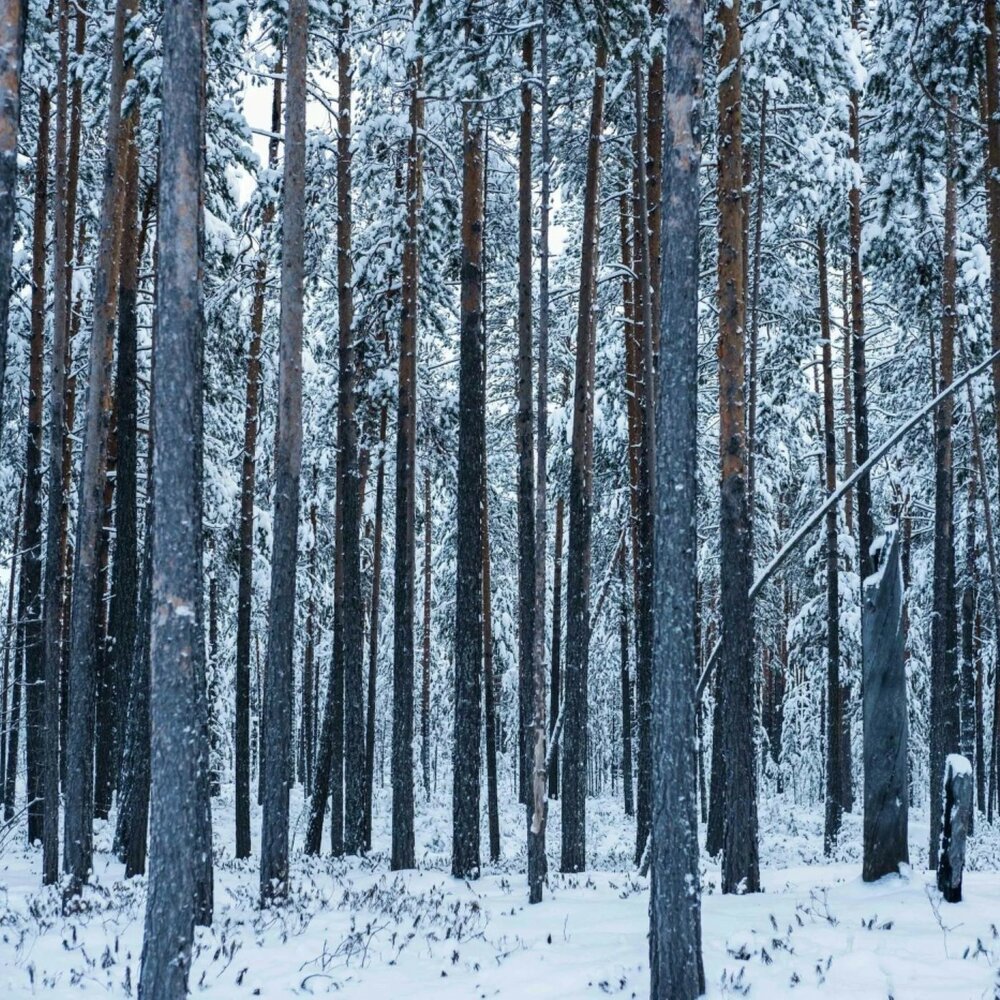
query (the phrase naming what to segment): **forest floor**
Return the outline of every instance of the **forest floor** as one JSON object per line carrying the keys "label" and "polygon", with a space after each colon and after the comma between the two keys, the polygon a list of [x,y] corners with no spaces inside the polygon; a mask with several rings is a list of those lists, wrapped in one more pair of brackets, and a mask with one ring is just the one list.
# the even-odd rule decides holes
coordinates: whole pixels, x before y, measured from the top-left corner
{"label": "forest floor", "polygon": [[[552,873],[542,906],[527,906],[521,856],[523,813],[511,802],[501,813],[505,855],[476,882],[456,881],[449,876],[449,797],[443,792],[417,808],[418,871],[395,875],[387,870],[389,795],[384,789],[376,815],[375,852],[364,860],[307,859],[298,851],[304,827],[301,798],[294,799],[296,857],[291,902],[280,910],[257,911],[258,862],[232,859],[232,808],[224,799],[213,802],[216,837],[215,924],[197,932],[191,992],[214,998],[331,995],[366,998],[564,998],[648,996],[647,928],[648,880],[637,875],[630,862],[633,828],[614,799],[588,801],[591,871],[577,877]],[[927,827],[918,813],[911,823],[912,872],[867,886],[860,881],[860,816],[847,816],[841,845],[834,859],[822,858],[822,807],[803,808],[778,798],[761,806],[763,894],[739,897],[718,894],[718,867],[705,864],[702,923],[708,996],[859,998],[1000,998],[1000,827],[981,826],[971,843],[963,903],[940,904],[925,864]],[[146,896],[145,879],[122,880],[123,869],[110,853],[111,826],[98,824],[94,875],[79,912],[64,917],[55,891],[39,889],[40,851],[0,843],[0,996],[135,996]],[[559,803],[553,803],[549,837],[549,864],[558,864]]]}

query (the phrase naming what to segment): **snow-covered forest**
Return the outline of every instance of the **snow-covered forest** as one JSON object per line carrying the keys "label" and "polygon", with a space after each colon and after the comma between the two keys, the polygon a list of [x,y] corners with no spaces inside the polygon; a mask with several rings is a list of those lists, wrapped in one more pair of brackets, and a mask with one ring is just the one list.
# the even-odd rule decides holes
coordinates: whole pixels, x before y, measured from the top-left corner
{"label": "snow-covered forest", "polygon": [[0,990],[5,996],[418,997],[1000,997],[1000,18],[993,0],[0,0]]}

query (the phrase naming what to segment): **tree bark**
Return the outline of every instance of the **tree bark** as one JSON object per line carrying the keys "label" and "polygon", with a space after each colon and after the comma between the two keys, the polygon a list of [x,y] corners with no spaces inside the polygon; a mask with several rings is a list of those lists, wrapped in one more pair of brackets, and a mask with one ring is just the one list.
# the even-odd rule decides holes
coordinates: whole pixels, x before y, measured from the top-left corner
{"label": "tree bark", "polygon": [[[241,480],[235,681],[235,853],[237,858],[248,858],[251,850],[250,823],[250,673],[251,621],[253,594],[254,506],[256,483],[256,453],[259,419],[262,344],[265,300],[267,293],[267,258],[263,243],[275,214],[274,202],[269,201],[262,207],[261,246],[257,258],[251,314],[251,338],[248,350]],[[282,80],[275,78],[273,87],[271,117],[272,138],[269,143],[268,167],[272,172],[277,168],[278,136],[281,126]],[[276,76],[282,73],[280,56]]]}
{"label": "tree bark", "polygon": [[284,152],[282,221],[281,316],[279,351],[279,391],[275,454],[275,489],[273,543],[263,721],[263,801],[260,886],[262,906],[288,896],[289,788],[293,776],[292,735],[293,668],[298,514],[302,439],[302,361],[306,131],[306,87],[308,16],[308,0],[290,0],[287,25],[287,92]]}
{"label": "tree bark", "polygon": [[3,409],[7,353],[9,306],[13,283],[12,261],[16,221],[17,151],[20,116],[21,81],[28,10],[27,0],[10,0],[0,14],[0,413]]}
{"label": "tree bark", "polygon": [[[843,703],[840,674],[839,555],[838,511],[834,505],[826,514],[827,638],[827,684],[826,695],[827,717],[827,751],[824,854],[828,856],[833,852],[839,836],[844,808],[842,780],[843,776],[842,754]],[[837,487],[837,467],[832,348],[832,334],[829,302],[826,231],[821,223],[817,233],[819,286],[819,305],[822,348],[823,390],[823,420],[825,463],[825,485],[829,496]]]}
{"label": "tree bark", "polygon": [[[425,469],[423,497],[424,501],[423,578],[423,609],[421,675],[422,679],[421,692],[421,766],[425,798],[430,799],[430,688],[431,632],[431,499],[429,474]],[[484,574],[488,573],[486,561],[489,553],[484,549]]]}
{"label": "tree bark", "polygon": [[624,545],[619,551],[618,563],[619,567],[619,582],[621,590],[619,615],[619,632],[622,718],[622,766],[621,764],[624,809],[626,816],[634,816],[634,806],[632,776],[633,765],[632,756],[632,715],[631,694],[632,684],[629,667],[630,640],[629,635],[626,564]]}
{"label": "tree bark", "polygon": [[725,722],[721,734],[725,789],[722,888],[727,893],[760,891],[754,731],[755,699],[753,668],[752,602],[749,595],[752,571],[746,485],[746,448],[744,394],[745,323],[742,201],[741,36],[739,0],[719,10],[722,33],[718,103],[720,153],[718,171],[719,240],[718,269],[721,493],[720,532],[720,564],[727,569],[721,576],[720,599],[722,646],[720,681],[720,713]]}
{"label": "tree bark", "polygon": [[40,841],[43,835],[44,681],[44,655],[42,609],[42,503],[43,383],[46,288],[46,238],[49,180],[49,119],[51,111],[51,98],[47,86],[39,89],[38,113],[39,125],[35,156],[35,179],[31,268],[30,338],[22,570],[25,599],[24,640],[26,721],[25,734],[27,825],[29,843]]}
{"label": "tree bark", "polygon": [[354,319],[351,189],[351,131],[352,67],[349,43],[350,15],[346,4],[341,4],[342,18],[338,31],[338,92],[337,187],[338,209],[337,238],[339,353],[338,429],[338,492],[343,492],[342,519],[336,525],[342,552],[342,585],[338,590],[342,604],[341,629],[335,639],[341,660],[344,692],[344,813],[343,849],[348,854],[360,854],[364,846],[365,735],[364,731],[363,622],[360,570],[361,495],[359,490],[358,437],[356,410],[356,363]]}
{"label": "tree bark", "polygon": [[208,757],[204,696],[204,660],[202,622],[202,381],[203,347],[202,288],[203,64],[204,8],[199,0],[180,0],[163,10],[163,111],[159,198],[158,323],[153,353],[154,488],[160,515],[155,520],[152,538],[151,646],[150,659],[152,777],[149,891],[139,989],[143,996],[178,999],[186,995],[195,923],[204,920],[204,844],[200,828],[206,820],[207,782],[203,773]]}
{"label": "tree bark", "polygon": [[[935,802],[942,786],[946,756],[959,751],[960,691],[958,678],[953,479],[953,443],[954,397],[950,393],[935,411],[935,496],[934,563],[930,701],[930,802]],[[946,182],[942,287],[941,340],[938,387],[941,392],[951,385],[954,375],[955,339],[957,326],[956,293],[957,272],[956,245],[957,230],[956,147],[957,98],[953,95],[950,102],[946,128]],[[941,812],[932,807],[930,821],[929,868],[936,870],[941,838]]]}
{"label": "tree bark", "polygon": [[95,685],[98,652],[96,625],[101,597],[97,584],[97,564],[102,522],[102,500],[105,481],[110,408],[107,401],[110,394],[116,308],[121,206],[124,191],[121,105],[125,78],[124,39],[125,27],[135,10],[135,0],[119,0],[116,7],[112,42],[108,116],[98,252],[93,277],[94,292],[88,387],[85,411],[73,575],[70,627],[67,753],[65,807],[64,870],[68,877],[67,894],[76,895],[88,877],[92,862],[92,823],[94,800]]}
{"label": "tree bark", "polygon": [[[8,774],[10,767],[8,748],[17,728],[12,719],[14,692],[18,684],[18,666],[16,632],[17,626],[14,619],[14,596],[18,573],[21,527],[23,512],[24,483],[22,478],[18,491],[18,499],[14,527],[9,578],[6,624],[3,643],[3,674],[2,707],[0,711],[0,802],[3,806],[3,820],[9,820],[13,814],[13,795],[8,796]],[[14,669],[11,673],[11,650],[14,646]],[[12,773],[16,775],[16,755],[15,751]],[[43,863],[43,881],[48,884],[45,878]]]}
{"label": "tree bark", "polygon": [[[419,265],[418,227],[422,200],[422,151],[420,137],[423,125],[422,61],[418,56],[409,63],[410,112],[405,191],[407,218],[402,267],[402,307],[398,375],[394,583],[392,781],[392,832],[391,869],[397,870],[415,867],[413,763],[412,757],[413,715],[415,548],[417,325]],[[419,15],[419,0],[414,0],[414,20]]]}
{"label": "tree bark", "polygon": [[[483,657],[483,595],[482,562],[485,467],[485,346],[482,307],[484,192],[484,166],[482,112],[478,104],[463,102],[463,139],[461,321],[459,389],[458,498],[456,537],[455,685],[454,700],[452,875],[465,878],[478,878],[480,866],[480,778],[481,684]],[[479,26],[466,22],[467,39],[478,37]]]}
{"label": "tree bark", "polygon": [[596,275],[598,250],[600,158],[604,113],[606,48],[598,41],[589,128],[585,188],[573,406],[572,452],[569,491],[569,554],[567,572],[567,622],[562,781],[562,835],[561,868],[563,872],[579,872],[586,868],[586,771],[588,736],[589,595],[591,564],[591,487],[593,383],[591,362],[595,332]]}
{"label": "tree bark", "polygon": [[651,996],[691,1000],[706,991],[702,958],[695,760],[697,655],[695,636],[698,541],[696,527],[698,337],[700,110],[703,87],[703,8],[700,0],[669,0],[668,11],[665,96],[667,131],[664,145],[662,286],[666,291],[660,316],[663,335],[656,413],[656,482],[674,488],[656,490],[653,608],[652,735],[652,812],[650,857],[650,941]]}
{"label": "tree bark", "polygon": [[555,742],[555,728],[559,720],[561,708],[561,690],[562,686],[561,669],[562,648],[563,566],[564,498],[560,496],[556,501],[553,565],[553,595],[550,686],[549,735],[551,746],[549,753],[551,759],[548,769],[548,795],[550,799],[559,799],[560,754],[558,746]]}

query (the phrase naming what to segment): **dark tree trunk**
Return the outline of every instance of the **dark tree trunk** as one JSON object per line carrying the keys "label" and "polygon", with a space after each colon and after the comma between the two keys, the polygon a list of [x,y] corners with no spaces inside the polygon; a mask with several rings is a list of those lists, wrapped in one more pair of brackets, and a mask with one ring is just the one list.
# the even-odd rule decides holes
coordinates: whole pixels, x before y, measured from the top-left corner
{"label": "dark tree trunk", "polygon": [[[839,835],[844,807],[842,780],[843,776],[842,755],[843,703],[840,676],[839,567],[838,507],[832,506],[826,516],[827,634],[827,677],[826,700],[827,764],[824,839],[824,852],[828,857],[835,848]],[[823,431],[825,458],[825,484],[828,495],[837,488],[836,434],[834,408],[832,341],[828,280],[826,231],[820,224],[817,235],[818,249],[819,303],[822,350],[823,385]]]}
{"label": "dark tree trunk", "polygon": [[130,152],[126,189],[118,299],[118,350],[115,389],[117,453],[116,458],[114,529],[115,539],[109,618],[110,655],[115,708],[114,773],[120,773],[123,741],[136,635],[135,596],[138,590],[137,445],[138,368],[137,359],[137,300],[139,271],[156,185],[148,187],[142,209],[141,221],[138,215],[139,185],[139,150],[133,143]]}
{"label": "dark tree trunk", "polygon": [[667,131],[664,146],[662,287],[666,290],[661,317],[663,336],[656,412],[656,481],[672,488],[655,491],[655,572],[653,593],[652,748],[652,790],[650,936],[651,996],[689,1000],[706,991],[702,957],[695,768],[697,656],[695,633],[698,541],[696,527],[698,337],[700,106],[702,95],[702,59],[703,10],[701,0],[669,0],[665,91]]}
{"label": "dark tree trunk", "polygon": [[317,553],[318,543],[317,526],[318,503],[316,496],[317,473],[314,466],[313,477],[313,496],[309,505],[310,533],[308,572],[309,589],[306,612],[305,645],[302,669],[302,694],[300,740],[300,779],[307,795],[312,794],[313,760],[315,741],[315,715],[313,710],[316,697],[314,689],[315,667],[315,641],[316,625],[315,592],[317,573]]}
{"label": "dark tree trunk", "polygon": [[13,657],[11,706],[7,739],[7,769],[4,779],[4,818],[7,822],[13,818],[16,795],[16,782],[19,757],[23,690],[25,677],[23,649],[24,595],[25,588],[23,578],[24,563],[23,551],[20,555],[21,570],[18,574],[18,591],[16,624],[12,640],[14,648]]}
{"label": "dark tree trunk", "polygon": [[305,191],[306,75],[308,23],[308,0],[290,0],[287,27],[287,90],[283,182],[278,415],[275,448],[275,490],[273,542],[263,720],[263,801],[260,884],[262,905],[286,898],[288,890],[289,816],[289,788],[294,772],[292,731],[293,669],[299,488],[302,444],[302,359]]}
{"label": "dark tree trunk", "polygon": [[365,845],[370,851],[372,840],[372,807],[374,780],[378,642],[382,556],[382,548],[387,410],[383,404],[380,415],[379,446],[373,538],[372,588],[370,606],[369,658],[368,671],[366,729]]}
{"label": "dark tree trunk", "polygon": [[[419,260],[418,229],[422,196],[422,161],[420,135],[423,126],[422,61],[417,57],[408,65],[408,83],[410,91],[410,111],[405,193],[407,217],[402,266],[402,307],[398,375],[393,635],[392,823],[391,869],[397,870],[415,867],[414,830],[414,789],[412,749],[413,731],[413,694],[415,611],[416,399],[417,373],[416,367]],[[414,0],[414,19],[419,13],[419,0]]]}
{"label": "dark tree trunk", "polygon": [[364,844],[365,735],[364,731],[363,620],[360,571],[361,495],[359,490],[358,435],[356,412],[356,369],[353,322],[354,318],[351,195],[351,98],[352,70],[349,44],[350,16],[344,4],[338,35],[338,84],[339,102],[337,147],[339,358],[338,429],[338,492],[343,491],[342,516],[337,527],[343,557],[338,562],[344,576],[338,593],[342,604],[341,631],[334,637],[340,654],[344,696],[344,793],[343,848],[349,855],[362,852]]}
{"label": "dark tree trunk", "polygon": [[[998,21],[996,0],[984,0],[986,90],[987,132],[987,164],[988,200],[987,211],[990,247],[991,348],[994,353],[1000,350],[1000,64],[999,42],[1000,26]],[[994,398],[1000,400],[1000,358],[995,358],[992,365]],[[998,447],[1000,447],[1000,420],[995,421]],[[995,735],[1000,734],[1000,727],[995,725]],[[1000,750],[1000,736],[994,744]],[[1000,708],[1000,693],[996,703]],[[1000,683],[996,690],[1000,692]]]}
{"label": "dark tree trunk", "polygon": [[[262,344],[265,300],[267,293],[267,258],[263,245],[257,258],[251,314],[251,338],[248,350],[241,483],[235,682],[235,853],[237,858],[249,857],[251,849],[250,826],[250,695],[251,623],[253,592],[254,506],[256,483],[256,451],[259,422]],[[271,121],[272,136],[278,136],[281,126],[282,80],[274,79]],[[269,201],[263,208],[261,242],[274,218],[275,206]],[[273,137],[269,144],[268,168],[273,171],[277,166],[278,140]],[[283,70],[279,58],[278,75]]]}
{"label": "dark tree trunk", "polygon": [[[935,412],[935,494],[934,563],[930,701],[930,766],[929,771],[931,812],[930,821],[929,867],[936,870],[941,839],[941,813],[933,807],[942,786],[946,755],[959,752],[960,690],[958,668],[955,567],[952,428],[954,416],[954,398],[949,394]],[[956,248],[957,225],[956,150],[957,98],[952,96],[947,119],[947,151],[940,359],[938,387],[942,391],[951,384],[954,374],[955,336],[957,327],[956,294],[957,271]]]}
{"label": "dark tree trunk", "polygon": [[553,602],[552,619],[549,726],[549,737],[552,742],[551,759],[548,770],[548,795],[550,799],[559,799],[560,758],[558,745],[553,740],[561,709],[561,682],[562,624],[564,505],[564,498],[560,496],[556,501],[554,550],[553,563]]}
{"label": "dark tree trunk", "polygon": [[[489,520],[488,485],[486,481],[486,465],[484,461],[482,554],[483,590],[483,675],[487,785],[487,806],[490,858],[491,862],[498,862],[500,855],[500,836],[497,773],[496,709],[493,632],[490,533]],[[429,686],[429,672],[426,680]]]}
{"label": "dark tree trunk", "polygon": [[533,34],[527,32],[522,43],[523,80],[521,87],[521,107],[519,131],[518,246],[518,327],[516,444],[518,459],[517,509],[518,541],[518,612],[519,800],[526,806],[530,801],[531,744],[535,595],[534,466],[532,304],[532,104]]}
{"label": "dark tree trunk", "polygon": [[[17,509],[14,524],[13,544],[11,554],[6,621],[3,644],[3,671],[2,710],[0,714],[0,801],[3,805],[3,816],[6,821],[13,815],[13,795],[8,796],[8,783],[9,763],[8,748],[17,727],[13,722],[13,705],[15,690],[19,684],[16,633],[17,626],[14,620],[14,598],[19,558],[21,525],[23,512],[24,483],[22,479],[18,492]],[[14,669],[11,673],[11,651],[14,647]],[[16,775],[16,751],[13,758]]]}
{"label": "dark tree trunk", "polygon": [[117,266],[123,193],[121,104],[125,77],[124,44],[125,25],[135,11],[135,0],[120,0],[116,6],[112,44],[109,101],[98,253],[93,276],[94,293],[88,380],[74,556],[70,626],[67,752],[65,807],[64,870],[69,877],[66,892],[74,896],[87,879],[92,865],[92,822],[94,807],[95,686],[98,662],[97,625],[101,597],[97,578],[109,431],[111,372],[117,300]]}
{"label": "dark tree trunk", "polygon": [[755,704],[751,587],[752,567],[746,487],[746,447],[744,402],[745,308],[744,299],[742,193],[741,47],[740,2],[736,0],[731,5],[720,8],[719,17],[723,35],[720,57],[718,202],[719,206],[719,251],[718,276],[721,487],[720,536],[720,565],[727,567],[720,580],[720,601],[722,644],[720,664],[720,716],[725,725],[716,731],[724,767],[724,805],[722,883],[723,892],[756,892],[760,889],[754,736]]}
{"label": "dark tree trunk", "polygon": [[961,902],[967,837],[971,832],[973,796],[973,776],[970,762],[960,755],[950,754],[946,760],[943,788],[942,835],[937,885],[945,901],[952,903]]}
{"label": "dark tree trunk", "polygon": [[[547,441],[549,325],[550,120],[549,116],[548,3],[543,0],[541,32],[541,156],[542,162],[538,347],[537,427],[536,432],[537,447],[534,480],[534,550],[532,558],[534,577],[534,599],[532,613],[532,687],[531,813],[528,819],[527,852],[529,903],[541,903],[547,867],[546,841],[548,776],[547,772],[545,643],[547,513]],[[529,157],[526,165],[522,159],[521,193],[529,203],[521,209],[530,215],[530,193],[524,193],[525,180],[530,189],[531,162]],[[522,285],[527,278],[527,316],[530,321],[531,278],[530,267],[521,274]],[[530,119],[531,93],[522,86],[522,103]],[[531,250],[530,232],[526,242],[521,244],[522,267]],[[526,58],[526,69],[530,69],[532,59]],[[523,225],[519,236],[525,240]]]}
{"label": "dark tree trunk", "polygon": [[205,723],[202,605],[202,397],[203,333],[201,277],[202,240],[203,54],[204,8],[199,0],[182,0],[166,7],[163,16],[163,111],[160,171],[156,338],[153,351],[154,490],[159,512],[152,535],[150,690],[152,772],[149,893],[139,989],[143,996],[177,999],[186,995],[195,923],[204,921],[205,891],[204,845],[202,830],[207,811],[207,727]]}
{"label": "dark tree trunk", "polygon": [[634,816],[632,773],[633,766],[632,755],[632,714],[631,695],[632,685],[629,666],[630,639],[629,634],[626,563],[625,556],[624,545],[619,551],[620,614],[619,635],[621,673],[622,737],[622,779],[624,808],[626,816]]}
{"label": "dark tree trunk", "polygon": [[[456,536],[455,686],[454,699],[452,875],[465,878],[478,877],[480,864],[480,734],[482,722],[483,606],[482,562],[485,470],[485,348],[482,306],[484,189],[483,131],[480,105],[463,103],[462,267],[461,274],[461,331],[459,389],[458,495]],[[473,39],[473,27],[467,23],[467,35]]]}
{"label": "dark tree trunk", "polygon": [[908,736],[906,678],[903,644],[903,583],[900,562],[900,542],[897,534],[892,541],[881,573],[869,581],[864,590],[863,643],[865,674],[863,689],[864,761],[864,845],[863,880],[873,881],[898,871],[900,864],[908,863],[908,812],[909,790],[907,748]]}
{"label": "dark tree trunk", "polygon": [[[646,127],[642,98],[642,76],[640,63],[636,55],[633,70],[633,91],[635,126],[633,145],[633,208],[634,230],[633,252],[634,270],[632,360],[638,422],[638,447],[636,453],[636,477],[634,545],[636,607],[635,623],[636,643],[636,707],[638,736],[636,834],[636,862],[640,862],[649,836],[651,820],[651,720],[652,648],[653,526],[652,518],[654,465],[654,380],[653,347],[654,341],[653,288],[646,178],[643,168],[647,146],[643,139]],[[659,87],[662,95],[662,78]]]}
{"label": "dark tree trunk", "polygon": [[569,491],[569,531],[567,579],[567,621],[562,784],[562,835],[561,868],[564,872],[579,872],[586,868],[586,820],[588,721],[589,599],[591,564],[591,484],[593,383],[591,363],[595,333],[596,276],[598,249],[600,152],[604,115],[606,48],[598,42],[588,138],[576,352],[571,465]]}
{"label": "dark tree trunk", "polygon": [[26,445],[22,577],[25,597],[24,640],[26,720],[25,735],[27,822],[29,843],[41,841],[43,832],[44,680],[44,654],[42,608],[42,481],[44,332],[45,322],[46,234],[49,170],[49,121],[51,101],[48,89],[43,86],[39,92],[39,128],[35,156],[35,176],[31,276],[31,334],[29,360],[27,440]]}
{"label": "dark tree trunk", "polygon": [[[431,708],[430,689],[431,631],[431,509],[430,479],[429,473],[425,470],[424,480],[423,513],[424,524],[423,553],[423,607],[421,673],[421,766],[425,798],[430,799],[430,712]],[[488,558],[488,554],[484,550],[484,560]],[[484,573],[488,572],[484,561]]]}
{"label": "dark tree trunk", "polygon": [[[971,762],[976,761],[978,737],[982,723],[981,713],[977,713],[975,635],[976,613],[976,476],[972,471],[968,476],[966,513],[965,550],[964,556],[965,568],[961,604],[961,719],[959,752]],[[983,777],[978,763],[974,770],[977,780]]]}
{"label": "dark tree trunk", "polygon": [[13,281],[12,259],[16,221],[17,153],[20,112],[21,79],[28,11],[28,0],[9,0],[0,14],[0,80],[4,81],[0,93],[0,413],[3,409],[7,353],[9,307]]}

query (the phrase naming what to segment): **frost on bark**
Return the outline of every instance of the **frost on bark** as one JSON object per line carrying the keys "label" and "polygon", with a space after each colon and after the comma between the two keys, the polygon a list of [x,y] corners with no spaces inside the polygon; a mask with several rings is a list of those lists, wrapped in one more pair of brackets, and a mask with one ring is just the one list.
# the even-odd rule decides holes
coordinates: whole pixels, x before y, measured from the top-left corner
{"label": "frost on bark", "polygon": [[697,660],[695,638],[697,556],[696,505],[699,241],[698,237],[699,171],[701,160],[700,108],[703,89],[703,6],[700,0],[669,0],[664,104],[666,109],[662,203],[662,288],[670,290],[662,299],[661,326],[662,333],[656,420],[656,481],[654,517],[653,653],[651,723],[652,775],[650,939],[651,996],[689,1000],[706,990],[702,959],[695,757]]}
{"label": "frost on bark", "polygon": [[941,828],[940,859],[937,874],[937,885],[946,902],[956,903],[962,901],[962,887],[967,837],[971,830],[973,789],[973,776],[971,762],[961,754],[951,754],[946,758],[944,774]]}
{"label": "frost on bark", "polygon": [[154,487],[158,512],[152,535],[150,661],[151,769],[149,889],[139,994],[159,999],[185,996],[195,923],[207,920],[211,885],[211,841],[203,838],[209,818],[207,774],[208,759],[202,621],[202,409],[203,393],[202,236],[203,38],[204,10],[201,0],[180,0],[165,7],[163,18],[163,115],[161,141],[156,335],[153,350]]}
{"label": "frost on bark", "polygon": [[863,879],[873,881],[898,871],[900,864],[908,863],[908,806],[909,788],[907,751],[908,731],[903,623],[903,587],[899,534],[892,538],[882,569],[865,587],[863,623],[863,660],[865,669],[863,682],[864,844]]}

